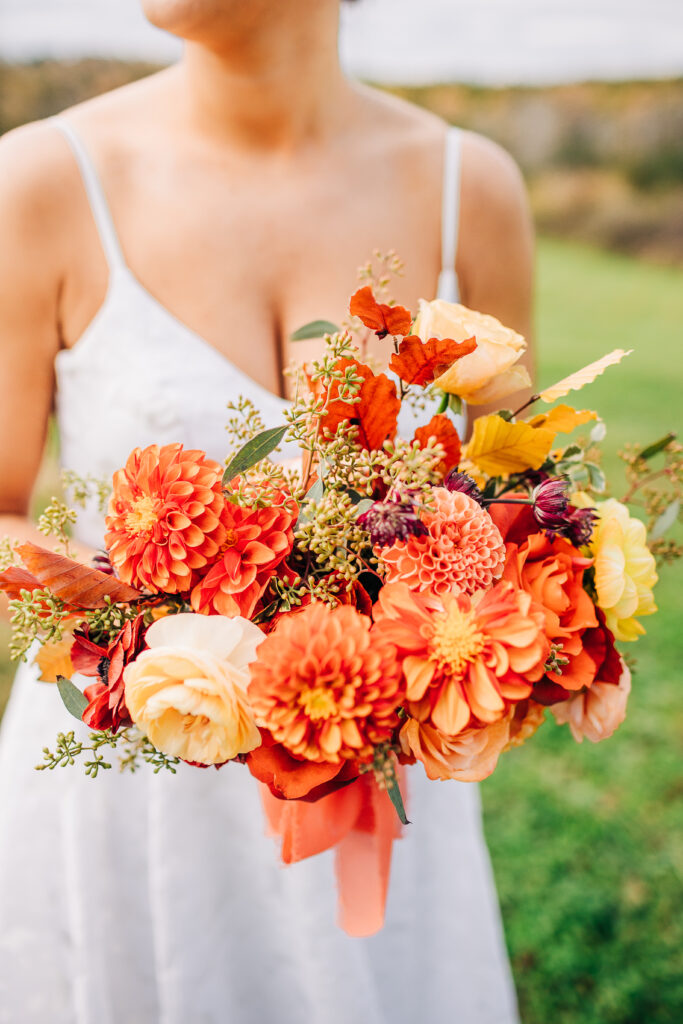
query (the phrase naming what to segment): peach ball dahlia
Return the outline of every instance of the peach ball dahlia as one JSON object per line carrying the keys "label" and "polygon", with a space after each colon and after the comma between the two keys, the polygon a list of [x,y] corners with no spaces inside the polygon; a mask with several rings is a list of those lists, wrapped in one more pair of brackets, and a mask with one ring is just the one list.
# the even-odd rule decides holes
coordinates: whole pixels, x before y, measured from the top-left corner
{"label": "peach ball dahlia", "polygon": [[257,660],[251,667],[249,698],[259,724],[296,757],[312,761],[337,763],[346,759],[370,760],[374,745],[390,740],[399,723],[397,708],[404,696],[401,668],[393,644],[374,636],[369,618],[350,606],[331,607],[315,602],[292,615],[284,617],[259,648]]}
{"label": "peach ball dahlia", "polygon": [[435,507],[421,511],[420,518],[427,529],[427,534],[410,536],[378,551],[380,561],[387,570],[387,582],[405,582],[412,591],[432,591],[440,595],[455,592],[467,594],[489,587],[502,575],[505,557],[504,542],[490,515],[472,498],[463,492],[437,487],[431,491]]}
{"label": "peach ball dahlia", "polygon": [[124,468],[115,473],[106,524],[105,544],[112,566],[121,580],[133,586],[153,592],[182,593],[190,590],[200,571],[217,556],[227,533],[221,521],[225,506],[222,485],[222,467],[199,450],[185,450],[180,443],[161,446],[151,445],[144,449],[136,448],[129,457]]}

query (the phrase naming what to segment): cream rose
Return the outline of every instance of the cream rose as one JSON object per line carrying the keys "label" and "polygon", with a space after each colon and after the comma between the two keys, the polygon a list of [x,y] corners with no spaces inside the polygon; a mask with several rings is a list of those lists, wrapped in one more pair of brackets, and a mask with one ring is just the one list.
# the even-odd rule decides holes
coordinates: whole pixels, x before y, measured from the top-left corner
{"label": "cream rose", "polygon": [[474,352],[458,360],[434,382],[437,387],[474,405],[488,404],[530,385],[529,374],[523,366],[515,365],[527,347],[525,339],[519,334],[503,325],[494,317],[473,311],[464,306],[437,299],[430,302],[420,299],[418,315],[412,331],[425,342],[431,338],[451,338],[459,343],[474,336],[478,345]]}
{"label": "cream rose", "polygon": [[618,684],[597,681],[589,688],[573,696],[568,700],[552,706],[551,711],[559,724],[568,724],[575,740],[580,743],[585,738],[594,743],[609,738],[625,719],[627,703],[631,688],[631,673],[626,665],[622,660],[622,671]]}
{"label": "cream rose", "polygon": [[257,648],[265,637],[256,625],[241,617],[228,618],[187,613],[169,616],[155,622],[147,631],[146,639],[149,649],[142,652],[124,671],[125,700],[133,722],[146,734],[154,746],[163,753],[206,765],[222,763],[259,746],[260,738],[246,693],[249,678],[248,665],[255,660]]}

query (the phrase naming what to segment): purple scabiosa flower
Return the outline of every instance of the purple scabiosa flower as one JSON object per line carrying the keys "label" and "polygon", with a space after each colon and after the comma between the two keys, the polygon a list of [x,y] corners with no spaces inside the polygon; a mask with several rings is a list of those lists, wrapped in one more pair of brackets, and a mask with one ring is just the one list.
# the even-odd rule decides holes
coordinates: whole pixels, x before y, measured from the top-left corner
{"label": "purple scabiosa flower", "polygon": [[454,469],[449,472],[444,481],[444,485],[446,489],[452,492],[460,492],[465,494],[470,497],[483,507],[484,505],[483,496],[481,491],[473,479],[466,474],[458,471]]}
{"label": "purple scabiosa flower", "polygon": [[372,507],[358,517],[357,523],[369,533],[373,545],[384,547],[392,544],[397,541],[406,540],[410,535],[419,536],[426,535],[428,531],[425,525],[420,521],[416,504],[409,497],[401,501],[388,500],[374,503]]}
{"label": "purple scabiosa flower", "polygon": [[542,482],[535,487],[531,494],[534,515],[537,521],[545,530],[558,531],[567,525],[569,502],[568,494],[570,483],[566,477],[555,477]]}

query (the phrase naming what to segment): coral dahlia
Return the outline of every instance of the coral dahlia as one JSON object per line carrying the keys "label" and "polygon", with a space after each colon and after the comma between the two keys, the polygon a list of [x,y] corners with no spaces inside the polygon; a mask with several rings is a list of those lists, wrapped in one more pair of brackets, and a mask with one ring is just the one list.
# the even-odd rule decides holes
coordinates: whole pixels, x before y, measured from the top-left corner
{"label": "coral dahlia", "polygon": [[375,637],[394,643],[403,659],[409,714],[419,722],[430,724],[448,737],[455,736],[468,727],[494,722],[505,716],[513,703],[528,698],[535,682],[542,678],[550,646],[545,634],[544,611],[534,605],[530,595],[505,581],[471,599],[465,595],[440,595],[412,592],[405,583],[389,584],[381,591],[375,614]]}
{"label": "coral dahlia", "polygon": [[489,586],[502,575],[505,555],[503,540],[489,513],[467,494],[438,487],[431,491],[435,507],[421,511],[420,517],[427,529],[426,535],[414,535],[398,541],[379,552],[380,561],[387,568],[387,582],[404,582],[413,590],[430,590],[439,594],[454,592],[469,594]]}
{"label": "coral dahlia", "polygon": [[111,563],[120,579],[129,584],[152,592],[183,593],[191,589],[199,571],[217,556],[227,533],[221,521],[226,503],[222,491],[222,467],[199,450],[186,450],[178,443],[163,446],[151,445],[143,450],[136,448],[130,455],[124,468],[115,473],[106,526],[105,543]]}
{"label": "coral dahlia", "polygon": [[260,508],[248,508],[226,503],[222,521],[225,531],[220,558],[195,586],[191,596],[191,603],[194,610],[200,613],[250,617],[277,567],[290,552],[293,544],[293,524],[297,515],[292,510],[279,506]]}
{"label": "coral dahlia", "polygon": [[251,667],[249,698],[260,725],[264,727],[295,756],[312,761],[337,763],[346,759],[368,760],[377,744],[390,740],[399,723],[397,708],[404,696],[401,668],[392,643],[373,635],[370,619],[349,606],[331,607],[315,602],[294,614],[283,618],[259,648],[256,662]]}

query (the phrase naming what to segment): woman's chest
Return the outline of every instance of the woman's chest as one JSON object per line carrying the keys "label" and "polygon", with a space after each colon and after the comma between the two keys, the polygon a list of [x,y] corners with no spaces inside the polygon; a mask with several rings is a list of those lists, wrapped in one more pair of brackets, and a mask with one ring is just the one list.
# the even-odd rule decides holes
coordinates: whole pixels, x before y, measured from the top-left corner
{"label": "woman's chest", "polygon": [[[259,173],[231,173],[186,162],[144,175],[129,175],[125,196],[114,187],[110,203],[124,256],[130,272],[156,302],[264,387],[279,393],[282,368],[292,354],[286,343],[291,332],[310,319],[326,318],[339,322],[345,317],[348,298],[358,285],[358,269],[377,253],[396,252],[404,262],[404,273],[391,281],[392,296],[412,307],[419,296],[433,296],[440,267],[440,172],[437,155],[417,154],[410,159],[363,159],[284,170],[275,166]],[[73,344],[96,313],[106,287],[106,270],[96,237],[89,240],[76,273],[71,314],[65,309],[66,344]]]}

